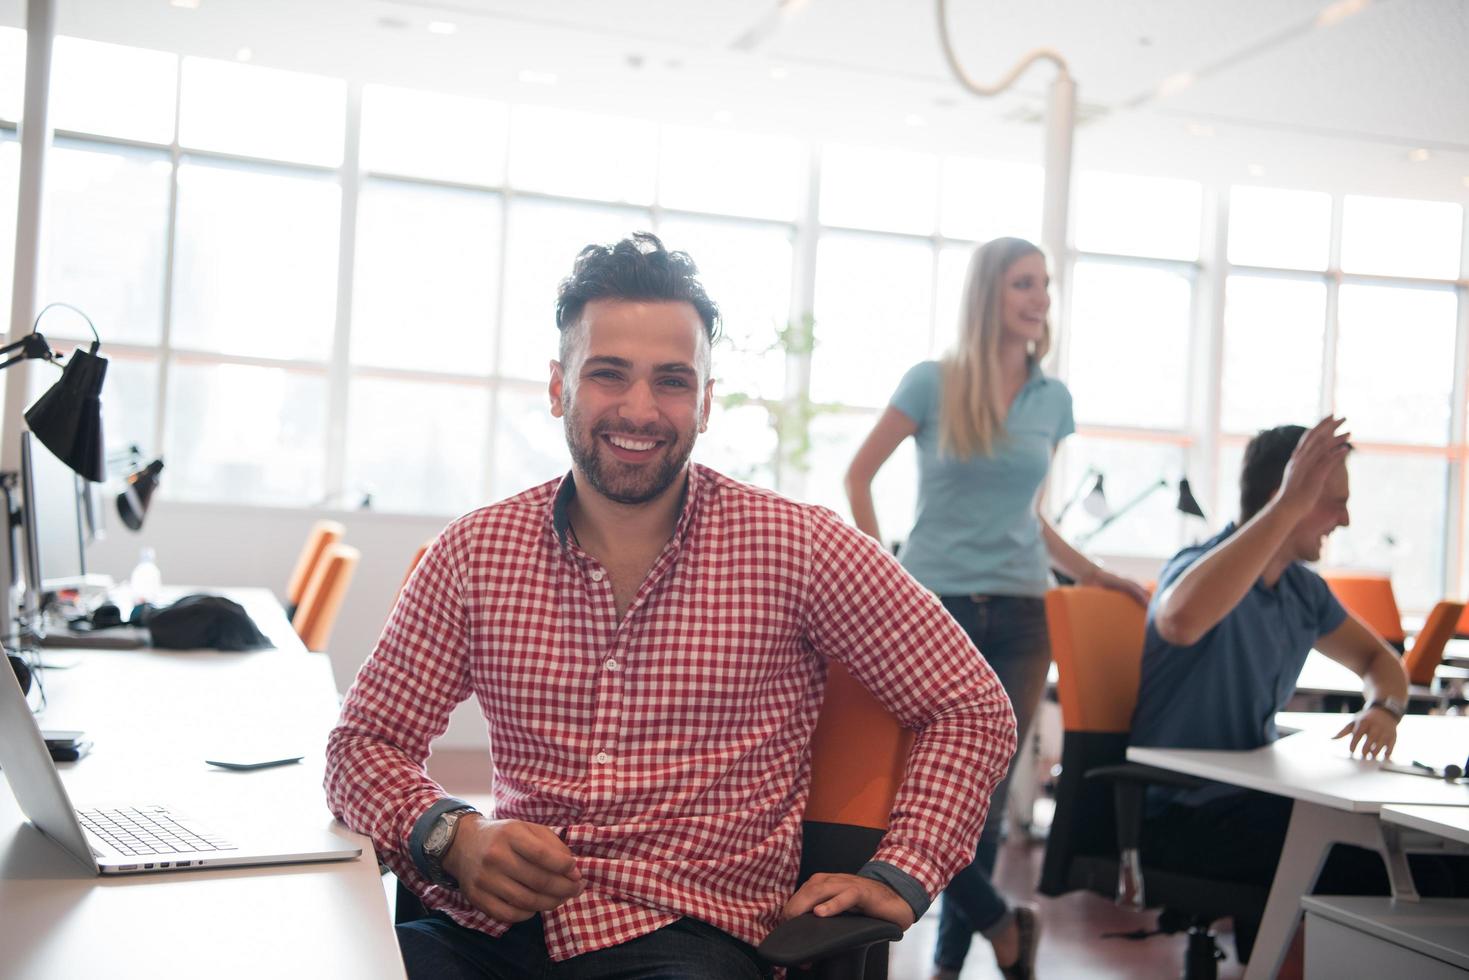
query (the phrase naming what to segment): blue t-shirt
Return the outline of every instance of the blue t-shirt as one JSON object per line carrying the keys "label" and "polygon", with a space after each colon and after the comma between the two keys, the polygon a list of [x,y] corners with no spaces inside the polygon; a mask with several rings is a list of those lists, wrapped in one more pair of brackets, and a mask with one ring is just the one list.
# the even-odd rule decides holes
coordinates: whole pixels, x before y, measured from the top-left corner
{"label": "blue t-shirt", "polygon": [[939,450],[941,364],[931,360],[912,367],[903,378],[889,404],[915,422],[919,480],[916,522],[899,556],[903,565],[922,585],[939,594],[986,594],[1040,597],[1049,585],[1049,564],[1034,507],[1035,495],[1045,477],[1057,443],[1075,430],[1071,395],[1062,382],[1045,376],[1034,362],[1027,380],[1012,404],[991,454],[961,460]]}
{"label": "blue t-shirt", "polygon": [[1191,565],[1237,530],[1233,522],[1215,537],[1180,552],[1163,569],[1148,614],[1138,699],[1133,718],[1130,742],[1140,746],[1240,750],[1255,749],[1278,738],[1274,717],[1293,694],[1302,666],[1318,638],[1339,628],[1347,615],[1322,578],[1300,562],[1291,563],[1273,588],[1258,579],[1240,603],[1194,645],[1180,648],[1164,641],[1154,623],[1160,597]]}

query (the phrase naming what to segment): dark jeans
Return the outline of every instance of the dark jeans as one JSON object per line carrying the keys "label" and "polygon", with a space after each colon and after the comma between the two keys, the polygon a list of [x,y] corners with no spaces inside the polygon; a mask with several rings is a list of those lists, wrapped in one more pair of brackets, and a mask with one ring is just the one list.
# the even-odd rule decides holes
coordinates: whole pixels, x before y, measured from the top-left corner
{"label": "dark jeans", "polygon": [[[940,597],[945,607],[965,630],[997,675],[1011,701],[1016,718],[1018,744],[1024,743],[1044,691],[1050,659],[1050,649],[1042,598],[961,595]],[[1004,924],[1011,907],[990,881],[1002,835],[1010,778],[1008,774],[995,788],[973,862],[955,876],[943,893],[935,958],[938,967],[956,970],[962,968],[974,931],[984,932]]]}
{"label": "dark jeans", "polygon": [[576,956],[558,963],[549,960],[540,916],[515,925],[499,938],[459,925],[440,912],[396,927],[397,935],[409,980],[701,980],[761,980],[770,976],[770,969],[761,964],[752,947],[705,923],[685,918],[656,931],[620,945]]}
{"label": "dark jeans", "polygon": [[[1246,790],[1236,790],[1196,805],[1176,803],[1166,806],[1157,816],[1144,821],[1140,851],[1144,864],[1233,882],[1271,886],[1282,849],[1293,807],[1292,799]],[[1377,852],[1339,843],[1332,848],[1313,889],[1315,895],[1387,895],[1391,892],[1384,863]],[[1463,858],[1411,853],[1409,863],[1416,887],[1426,896],[1457,897],[1469,896],[1469,862]],[[1262,906],[1233,916],[1237,954],[1240,962],[1248,962],[1264,910]]]}

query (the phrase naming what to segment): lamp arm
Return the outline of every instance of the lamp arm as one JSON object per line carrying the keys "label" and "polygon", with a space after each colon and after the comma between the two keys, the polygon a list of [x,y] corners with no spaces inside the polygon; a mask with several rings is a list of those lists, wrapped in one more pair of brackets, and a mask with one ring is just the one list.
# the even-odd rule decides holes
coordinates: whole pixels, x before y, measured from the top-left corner
{"label": "lamp arm", "polygon": [[34,331],[0,348],[0,355],[7,354],[17,350],[22,351],[12,358],[0,363],[0,371],[24,359],[35,359],[52,360],[55,356],[44,336]]}
{"label": "lamp arm", "polygon": [[997,95],[1009,88],[1030,65],[1042,59],[1054,63],[1062,78],[1069,77],[1068,67],[1063,57],[1051,48],[1038,48],[1028,53],[1005,75],[993,86],[981,85],[968,76],[959,62],[951,42],[947,23],[946,0],[937,0],[937,11],[939,35],[943,51],[950,68],[963,86],[971,92],[982,97],[989,97]]}
{"label": "lamp arm", "polygon": [[1165,479],[1160,478],[1155,482],[1150,484],[1116,510],[1111,513],[1094,528],[1077,538],[1078,545],[1084,545],[1090,541],[1118,519],[1140,504],[1159,489],[1169,484]]}
{"label": "lamp arm", "polygon": [[1052,523],[1059,526],[1071,507],[1080,499],[1090,480],[1098,474],[1094,467],[1087,467],[1082,476],[1077,486],[1056,515]]}

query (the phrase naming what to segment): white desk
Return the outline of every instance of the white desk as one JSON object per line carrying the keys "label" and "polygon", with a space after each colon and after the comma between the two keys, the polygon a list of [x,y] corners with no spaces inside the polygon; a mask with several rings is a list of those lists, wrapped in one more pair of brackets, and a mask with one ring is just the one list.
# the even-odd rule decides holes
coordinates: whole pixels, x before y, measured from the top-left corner
{"label": "white desk", "polygon": [[1389,805],[1381,808],[1380,815],[1383,821],[1438,836],[1462,844],[1469,845],[1469,808],[1414,805]]}
{"label": "white desk", "polygon": [[[1386,803],[1469,807],[1469,784],[1384,771],[1375,762],[1350,757],[1345,740],[1329,740],[1345,721],[1341,715],[1280,713],[1279,725],[1302,730],[1265,747],[1247,752],[1129,747],[1128,760],[1295,799],[1296,803],[1254,951],[1246,973],[1247,980],[1275,977],[1300,917],[1300,898],[1310,892],[1332,843],[1350,843],[1382,852],[1397,899],[1412,901],[1417,897],[1393,828],[1379,820],[1379,812]],[[1469,717],[1408,716],[1400,724],[1395,760],[1416,759],[1435,766],[1458,762],[1469,743]]]}
{"label": "white desk", "polygon": [[[403,978],[403,969],[371,843],[335,824],[325,806],[321,785],[325,737],[339,710],[328,659],[305,652],[267,592],[257,594],[231,591],[280,648],[246,653],[46,650],[46,659],[76,666],[44,671],[49,707],[38,719],[44,728],[84,728],[97,744],[84,760],[59,766],[68,789],[78,799],[180,800],[203,821],[319,821],[364,847],[364,855],[353,861],[155,875],[96,878],[26,822],[7,786],[0,792],[0,974],[27,978],[118,977],[220,977]],[[254,772],[228,772],[203,765],[210,747],[262,740],[306,752],[305,763]]]}
{"label": "white desk", "polygon": [[[1363,679],[1350,669],[1314,649],[1309,653],[1296,684],[1295,693],[1309,695],[1348,695],[1361,696],[1363,689]],[[1435,683],[1430,686],[1410,686],[1409,697],[1411,701],[1430,702],[1441,705],[1463,696],[1469,684],[1469,671],[1462,667],[1444,664],[1435,671]]]}

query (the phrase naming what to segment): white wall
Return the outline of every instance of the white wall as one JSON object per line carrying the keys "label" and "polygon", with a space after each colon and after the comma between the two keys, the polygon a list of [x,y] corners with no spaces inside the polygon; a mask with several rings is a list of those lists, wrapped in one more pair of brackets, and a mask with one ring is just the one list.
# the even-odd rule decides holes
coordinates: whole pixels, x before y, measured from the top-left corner
{"label": "white wall", "polygon": [[[448,520],[437,517],[180,503],[159,499],[150,509],[142,533],[130,532],[114,519],[109,521],[107,535],[88,551],[89,569],[125,580],[144,546],[154,547],[165,584],[219,589],[233,585],[270,588],[281,596],[311,523],[325,516],[346,526],[344,542],[360,549],[362,556],[325,653],[330,658],[338,689],[345,692],[374,644],[389,613],[408,564],[417,548],[440,531]],[[457,709],[441,745],[447,748],[485,747],[487,735],[474,702]]]}

